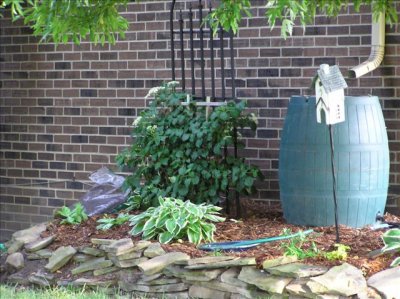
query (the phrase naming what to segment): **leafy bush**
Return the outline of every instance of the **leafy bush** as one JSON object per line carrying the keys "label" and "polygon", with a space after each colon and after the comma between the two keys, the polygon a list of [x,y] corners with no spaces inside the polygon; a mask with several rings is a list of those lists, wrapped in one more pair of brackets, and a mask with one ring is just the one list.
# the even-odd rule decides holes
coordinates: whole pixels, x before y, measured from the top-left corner
{"label": "leafy bush", "polygon": [[97,224],[98,222],[99,224],[96,228],[100,230],[107,230],[115,226],[119,226],[125,223],[130,219],[130,215],[128,214],[121,213],[115,218],[111,218],[113,217],[106,216],[103,218],[97,220]]}
{"label": "leafy bush", "polygon": [[202,204],[198,205],[194,204],[189,201],[183,202],[182,200],[173,198],[164,198],[159,197],[159,207],[150,207],[144,212],[138,215],[132,216],[130,220],[133,227],[130,233],[133,235],[138,235],[142,234],[142,239],[152,239],[157,237],[160,243],[167,243],[173,240],[187,238],[191,243],[198,244],[202,241],[213,241],[213,236],[216,228],[214,224],[208,222],[221,222],[226,219],[218,216],[218,212],[222,208],[211,205]]}
{"label": "leafy bush", "polygon": [[[383,252],[389,252],[396,251],[400,252],[400,229],[396,228],[397,229],[391,229],[385,232],[382,236],[383,241],[385,245],[382,249]],[[400,257],[396,257],[391,264],[391,267],[399,266],[400,264]]]}
{"label": "leafy bush", "polygon": [[57,211],[56,215],[64,219],[59,223],[64,224],[71,224],[75,225],[87,220],[88,218],[83,206],[81,203],[77,203],[73,209],[72,210],[68,207],[64,206],[58,211]]}
{"label": "leafy bush", "polygon": [[[215,108],[207,118],[205,107],[196,106],[192,103],[187,106],[180,104],[187,99],[186,93],[180,93],[175,90],[176,82],[171,82],[160,87],[154,88],[148,94],[155,97],[148,109],[144,110],[134,123],[132,135],[134,139],[133,145],[117,156],[117,165],[133,170],[133,174],[126,178],[125,185],[141,195],[131,202],[137,204],[137,198],[141,199],[140,206],[145,207],[158,205],[158,196],[166,197],[184,198],[196,203],[208,202],[215,203],[219,200],[219,193],[225,191],[228,186],[240,192],[249,193],[253,191],[253,185],[256,179],[262,176],[257,167],[246,164],[243,158],[224,157],[224,148],[232,146],[234,142],[234,127],[249,127],[253,130],[257,129],[254,115],[244,115],[245,104],[231,102],[224,106]],[[239,147],[244,144],[239,142]],[[140,185],[143,180],[145,185]]]}

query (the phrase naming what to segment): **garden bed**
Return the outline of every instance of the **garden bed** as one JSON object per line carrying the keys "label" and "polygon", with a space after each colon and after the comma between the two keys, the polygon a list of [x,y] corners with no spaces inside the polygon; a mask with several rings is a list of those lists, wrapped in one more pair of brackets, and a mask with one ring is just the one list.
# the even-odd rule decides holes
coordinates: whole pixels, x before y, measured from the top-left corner
{"label": "garden bed", "polygon": [[[300,243],[291,243],[294,239],[265,244],[240,252],[207,252],[184,240],[169,244],[160,244],[156,241],[144,241],[129,234],[131,228],[128,223],[103,231],[97,229],[99,216],[94,216],[78,225],[62,225],[59,219],[14,233],[11,241],[7,243],[8,253],[0,256],[0,282],[29,286],[54,287],[70,286],[79,288],[100,289],[111,293],[120,292],[153,298],[252,298],[265,297],[288,298],[292,295],[303,298],[328,295],[334,298],[385,298],[396,293],[393,282],[400,278],[400,267],[389,269],[394,254],[379,254],[371,259],[370,252],[384,247],[381,238],[383,231],[374,231],[369,228],[356,229],[340,226],[341,243],[351,247],[346,260],[329,260],[325,254],[335,249],[335,227],[314,227],[314,232]],[[281,211],[263,202],[245,201],[241,203],[245,216],[241,221],[227,217],[227,221],[216,224],[215,241],[220,242],[271,237],[281,235],[283,231],[298,232],[309,228],[286,224]],[[282,257],[289,247],[282,248],[282,244],[291,244],[294,250],[300,249],[305,252],[315,244],[318,250],[314,257],[301,260],[297,257]],[[389,221],[398,222],[400,218],[389,214],[384,216]]]}
{"label": "garden bed", "polygon": [[[216,224],[215,242],[221,242],[272,237],[282,234],[283,230],[287,228],[294,232],[308,228],[285,223],[281,210],[277,207],[272,207],[262,201],[242,201],[242,207],[245,214],[243,220],[237,221],[228,217],[226,222]],[[392,255],[380,255],[371,259],[370,253],[383,247],[381,236],[384,230],[372,230],[368,227],[358,229],[340,226],[340,242],[350,247],[346,262],[362,270],[365,277],[369,277],[374,274],[388,268],[393,259]],[[60,220],[55,220],[48,225],[48,230],[41,235],[45,236],[56,235],[55,241],[48,247],[53,250],[61,246],[82,246],[91,245],[90,238],[111,239],[120,239],[129,237],[130,226],[127,224],[104,231],[96,229],[96,220],[102,216],[93,216],[80,225],[59,225]],[[281,247],[282,241],[265,244],[240,252],[225,251],[223,254],[244,257],[255,257],[259,264],[266,259],[273,259],[283,255],[284,251]],[[315,242],[319,250],[327,251],[333,250],[336,238],[335,226],[328,227],[313,227],[315,233],[309,239]],[[195,245],[188,242],[184,241],[162,245],[167,252],[178,251],[186,253],[193,258],[207,256],[209,252],[197,249]],[[337,260],[330,261],[322,257],[306,258],[303,262],[316,265],[333,266],[343,263]],[[389,214],[385,214],[385,220],[393,222],[400,222],[400,217]],[[138,241],[141,237],[132,237],[133,241]]]}

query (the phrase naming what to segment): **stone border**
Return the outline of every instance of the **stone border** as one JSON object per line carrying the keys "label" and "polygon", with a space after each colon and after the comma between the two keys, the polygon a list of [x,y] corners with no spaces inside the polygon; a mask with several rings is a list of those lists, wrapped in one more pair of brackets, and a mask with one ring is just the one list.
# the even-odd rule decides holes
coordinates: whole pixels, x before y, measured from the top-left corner
{"label": "stone border", "polygon": [[[67,286],[101,288],[113,291],[117,288],[129,293],[141,294],[152,297],[179,298],[292,298],[400,298],[394,288],[400,284],[400,267],[389,269],[376,274],[366,281],[361,271],[348,263],[330,268],[302,264],[292,257],[283,257],[272,260],[266,260],[263,264],[263,269],[256,268],[256,258],[244,258],[228,256],[210,256],[192,259],[187,254],[179,252],[165,252],[159,243],[152,243],[148,241],[140,241],[135,243],[129,238],[119,240],[91,239],[92,246],[79,247],[63,246],[52,252],[45,248],[53,241],[55,237],[40,238],[40,233],[46,230],[46,225],[42,224],[14,233],[12,239],[7,243],[8,255],[1,271],[7,276],[7,282],[46,287],[53,286]],[[72,276],[71,280],[56,280],[53,273],[72,261],[77,265],[71,271]],[[23,272],[26,260],[46,260],[46,264],[35,272],[27,274]],[[76,278],[75,275],[83,273],[84,277]]]}

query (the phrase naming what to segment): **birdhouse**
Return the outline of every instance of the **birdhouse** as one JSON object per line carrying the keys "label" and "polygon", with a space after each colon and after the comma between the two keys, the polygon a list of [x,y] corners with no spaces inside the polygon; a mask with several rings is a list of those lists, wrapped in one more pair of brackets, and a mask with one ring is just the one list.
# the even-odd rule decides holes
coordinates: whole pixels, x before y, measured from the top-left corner
{"label": "birdhouse", "polygon": [[317,72],[315,83],[316,99],[317,104],[316,109],[317,122],[321,124],[322,114],[323,112],[325,116],[325,122],[329,125],[345,121],[344,100],[344,88],[347,88],[347,84],[342,75],[337,65],[331,66],[326,64],[322,64]]}

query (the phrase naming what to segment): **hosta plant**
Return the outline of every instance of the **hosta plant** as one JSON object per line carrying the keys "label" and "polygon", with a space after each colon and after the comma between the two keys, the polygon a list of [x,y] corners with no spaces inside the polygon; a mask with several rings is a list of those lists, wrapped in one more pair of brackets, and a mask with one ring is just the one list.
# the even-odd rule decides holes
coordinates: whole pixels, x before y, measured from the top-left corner
{"label": "hosta plant", "polygon": [[210,204],[208,205],[204,203],[198,205],[194,204],[189,201],[183,201],[179,199],[171,198],[163,198],[159,197],[159,207],[151,207],[142,213],[131,217],[130,222],[133,227],[130,233],[135,236],[141,234],[143,239],[152,239],[157,238],[160,243],[167,243],[173,240],[186,239],[191,243],[198,244],[203,241],[209,242],[213,240],[214,233],[216,229],[215,225],[209,222],[221,222],[226,219],[218,215],[221,208]]}
{"label": "hosta plant", "polygon": [[[391,252],[396,251],[400,252],[400,229],[396,228],[397,229],[391,229],[385,232],[382,236],[383,241],[385,245],[382,249],[383,252]],[[400,257],[396,257],[391,264],[392,267],[399,266],[400,264]]]}
{"label": "hosta plant", "polygon": [[100,230],[107,230],[115,226],[119,226],[125,223],[130,219],[130,215],[128,214],[121,213],[116,217],[114,218],[106,215],[106,216],[102,218],[97,220],[98,225],[97,226],[96,228]]}
{"label": "hosta plant", "polygon": [[59,224],[73,224],[71,225],[79,224],[82,222],[87,220],[88,218],[83,206],[81,203],[77,203],[73,209],[71,209],[68,207],[64,206],[58,211],[57,211],[56,215],[62,218],[62,220]]}

